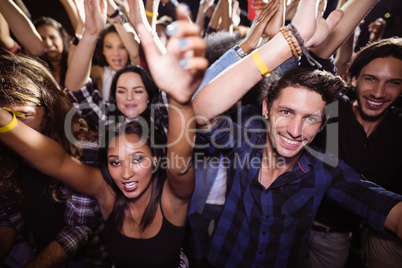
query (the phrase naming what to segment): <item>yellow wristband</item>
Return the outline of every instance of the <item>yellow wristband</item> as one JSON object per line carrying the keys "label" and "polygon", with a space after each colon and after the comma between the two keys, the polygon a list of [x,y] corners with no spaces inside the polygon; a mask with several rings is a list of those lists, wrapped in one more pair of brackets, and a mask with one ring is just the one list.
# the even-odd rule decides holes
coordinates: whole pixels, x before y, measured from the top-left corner
{"label": "yellow wristband", "polygon": [[156,17],[160,14],[157,13],[155,14],[149,11],[145,10],[145,14],[150,17]]}
{"label": "yellow wristband", "polygon": [[10,123],[3,127],[0,127],[0,133],[4,133],[9,131],[13,129],[17,125],[18,121],[16,117],[16,114],[14,112],[7,108],[3,107],[3,109],[11,112],[13,116],[13,117]]}
{"label": "yellow wristband", "polygon": [[268,68],[263,61],[257,48],[252,54],[252,57],[261,74],[261,75],[265,77],[267,74],[271,74],[270,70]]}

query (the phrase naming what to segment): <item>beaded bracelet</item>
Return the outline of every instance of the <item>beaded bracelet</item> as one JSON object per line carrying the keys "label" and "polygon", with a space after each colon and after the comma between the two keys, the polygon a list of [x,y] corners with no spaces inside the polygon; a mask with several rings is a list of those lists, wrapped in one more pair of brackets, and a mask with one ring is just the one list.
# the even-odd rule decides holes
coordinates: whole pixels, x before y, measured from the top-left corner
{"label": "beaded bracelet", "polygon": [[252,53],[252,57],[262,76],[265,77],[271,75],[271,72],[265,64],[262,59],[258,49],[257,49]]}
{"label": "beaded bracelet", "polygon": [[280,30],[282,34],[288,43],[289,47],[291,48],[292,54],[296,57],[300,57],[302,54],[302,50],[299,43],[295,37],[293,35],[290,29],[286,26],[282,27],[281,26]]}
{"label": "beaded bracelet", "polygon": [[18,122],[15,112],[14,112],[10,109],[3,107],[3,109],[9,111],[12,115],[13,116],[11,122],[6,125],[7,126],[1,127],[0,128],[0,133],[4,133],[9,131],[15,128]]}
{"label": "beaded bracelet", "polygon": [[292,34],[296,39],[300,47],[302,53],[306,58],[310,65],[315,66],[320,69],[322,68],[322,65],[316,60],[311,56],[307,48],[303,45],[304,43],[304,41],[300,34],[294,25],[290,24],[287,25],[287,26],[289,30],[290,30]]}

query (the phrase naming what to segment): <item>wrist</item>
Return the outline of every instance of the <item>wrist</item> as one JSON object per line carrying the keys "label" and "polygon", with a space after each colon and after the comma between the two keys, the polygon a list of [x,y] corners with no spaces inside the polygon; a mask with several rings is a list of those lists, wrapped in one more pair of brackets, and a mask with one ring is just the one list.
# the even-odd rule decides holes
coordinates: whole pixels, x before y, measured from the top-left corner
{"label": "wrist", "polygon": [[[7,108],[3,107],[4,110],[8,112],[2,112],[1,115],[1,121],[8,122],[3,125],[2,123],[0,126],[0,133],[4,133],[9,131],[13,129],[17,125],[18,121],[16,117],[16,113],[11,110]],[[11,119],[10,117],[11,115]]]}
{"label": "wrist", "polygon": [[242,43],[239,46],[243,51],[246,55],[247,54],[253,50],[256,46],[252,46],[246,41]]}

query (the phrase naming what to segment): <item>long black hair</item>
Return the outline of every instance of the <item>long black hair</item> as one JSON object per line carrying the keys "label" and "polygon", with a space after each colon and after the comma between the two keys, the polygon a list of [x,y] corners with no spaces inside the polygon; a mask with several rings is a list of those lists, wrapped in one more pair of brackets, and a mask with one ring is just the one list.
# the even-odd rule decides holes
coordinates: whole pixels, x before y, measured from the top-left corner
{"label": "long black hair", "polygon": [[98,159],[101,171],[104,179],[112,188],[116,194],[116,200],[113,209],[112,214],[115,218],[115,223],[118,229],[121,230],[126,213],[129,208],[129,200],[116,185],[108,170],[107,151],[112,140],[117,137],[123,135],[138,135],[150,147],[153,158],[155,155],[158,159],[157,164],[153,167],[152,182],[152,191],[150,200],[145,210],[140,223],[139,224],[141,231],[145,230],[152,222],[155,216],[158,207],[160,203],[162,190],[166,175],[165,165],[163,162],[165,159],[165,153],[163,149],[157,148],[153,144],[159,143],[153,135],[151,135],[147,124],[143,121],[133,121],[125,124],[121,127],[107,132],[106,135],[107,146],[103,147],[99,150]]}
{"label": "long black hair", "polygon": [[114,109],[110,109],[108,115],[114,117],[116,122],[119,122],[118,118],[124,115],[117,109],[116,96],[117,82],[121,75],[125,73],[132,72],[138,74],[141,78],[144,85],[149,98],[149,102],[145,111],[141,113],[138,117],[146,121],[153,131],[153,135],[158,136],[158,141],[161,141],[161,145],[166,144],[167,140],[168,115],[167,108],[164,104],[162,93],[155,84],[149,72],[139,65],[133,66],[128,66],[116,72],[114,76],[111,84],[109,101],[110,105],[114,105],[116,108]]}

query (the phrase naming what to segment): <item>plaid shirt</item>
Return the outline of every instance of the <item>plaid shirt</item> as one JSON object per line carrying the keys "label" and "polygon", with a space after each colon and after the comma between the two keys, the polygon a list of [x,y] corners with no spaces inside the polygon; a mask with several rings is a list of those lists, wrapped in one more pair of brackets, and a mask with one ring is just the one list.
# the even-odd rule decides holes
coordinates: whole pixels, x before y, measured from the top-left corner
{"label": "plaid shirt", "polygon": [[105,126],[109,126],[115,122],[115,118],[107,118],[110,111],[110,105],[108,102],[104,101],[98,90],[94,88],[94,84],[90,81],[83,87],[79,90],[75,91],[71,91],[65,90],[68,94],[73,103],[74,107],[79,111],[82,118],[94,129],[99,130],[99,124],[104,124]]}
{"label": "plaid shirt", "polygon": [[[402,196],[389,192],[370,182],[362,180],[359,174],[341,161],[334,168],[314,157],[305,150],[293,170],[279,176],[266,190],[258,181],[258,177],[262,159],[263,147],[266,141],[266,133],[251,133],[233,123],[230,119],[220,119],[210,131],[202,133],[197,138],[198,145],[207,144],[212,141],[223,147],[220,151],[230,160],[228,172],[227,193],[227,200],[212,238],[208,259],[214,265],[218,267],[302,267],[306,265],[309,232],[316,212],[325,193],[336,202],[350,209],[360,216],[367,218],[372,226],[380,231],[384,231],[384,221],[389,211],[397,202],[402,200]],[[216,146],[209,145],[213,151]]]}
{"label": "plaid shirt", "polygon": [[[101,218],[100,210],[97,201],[93,198],[83,194],[72,191],[72,193],[65,203],[65,208],[64,217],[65,225],[55,239],[70,258],[74,257],[87,243],[89,239],[92,235],[94,230],[98,225]],[[0,200],[0,226],[13,226],[19,231],[23,230],[24,222],[23,217],[21,213],[19,205],[13,194],[10,193],[7,197]],[[83,158],[87,164],[94,165],[97,155],[97,149],[93,150],[85,149],[84,152]],[[62,190],[63,194],[67,194],[68,188],[63,185]]]}
{"label": "plaid shirt", "polygon": [[[111,126],[116,123],[116,118],[109,116],[111,109],[118,109],[104,100],[97,89],[94,88],[94,84],[90,81],[83,87],[79,90],[75,91],[69,91],[65,89],[71,100],[74,106],[79,112],[81,116],[88,124],[91,128],[100,131],[107,127]],[[166,95],[162,90],[157,97],[154,104],[157,104],[151,114],[150,120],[156,124],[160,124],[165,134],[167,133],[168,124],[167,101]],[[117,123],[123,123],[124,119],[122,116],[121,121]],[[154,116],[159,118],[156,123]]]}

